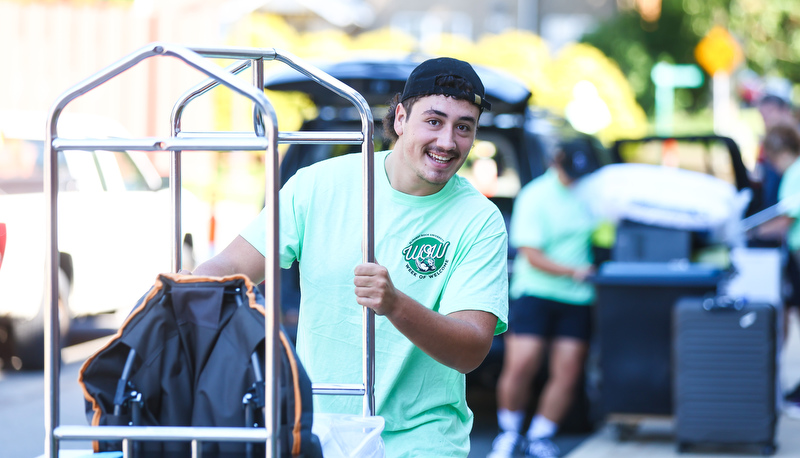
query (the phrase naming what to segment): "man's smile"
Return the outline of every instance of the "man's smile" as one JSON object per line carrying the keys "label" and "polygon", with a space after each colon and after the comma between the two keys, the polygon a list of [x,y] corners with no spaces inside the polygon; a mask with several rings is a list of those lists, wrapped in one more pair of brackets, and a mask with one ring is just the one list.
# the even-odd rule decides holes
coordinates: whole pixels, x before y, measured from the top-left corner
{"label": "man's smile", "polygon": [[445,165],[452,161],[455,158],[449,156],[434,152],[435,151],[427,151],[427,156],[432,159],[435,163]]}

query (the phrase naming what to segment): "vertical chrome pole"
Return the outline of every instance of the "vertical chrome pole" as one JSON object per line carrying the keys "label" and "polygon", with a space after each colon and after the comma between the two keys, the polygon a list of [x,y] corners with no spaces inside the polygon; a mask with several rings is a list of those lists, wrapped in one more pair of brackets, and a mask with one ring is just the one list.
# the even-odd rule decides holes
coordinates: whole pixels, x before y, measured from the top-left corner
{"label": "vertical chrome pole", "polygon": [[132,441],[127,438],[123,438],[122,440],[122,444],[121,449],[122,447],[123,458],[133,458],[132,445]]}
{"label": "vertical chrome pole", "polygon": [[[268,213],[267,218],[265,253],[265,336],[266,348],[265,363],[266,373],[273,376],[264,376],[265,388],[265,422],[268,433],[266,452],[267,458],[280,456],[280,406],[279,402],[280,396],[278,380],[280,380],[280,349],[279,334],[280,312],[279,213],[279,181],[278,128],[274,112],[262,113],[258,106],[254,106],[254,122],[257,135],[265,135],[270,143],[265,158],[265,208]],[[263,93],[264,77],[264,59],[255,59],[252,64],[254,83]],[[261,108],[273,109],[269,106]],[[263,115],[268,115],[266,120]]]}
{"label": "vertical chrome pole", "polygon": [[203,443],[196,439],[191,441],[191,452],[192,458],[202,458],[203,455],[202,450],[202,444]]}
{"label": "vertical chrome pole", "polygon": [[[172,237],[172,255],[171,259],[173,272],[179,272],[182,267],[182,221],[181,192],[182,184],[181,151],[170,151],[170,169],[169,182],[171,202],[172,219],[171,223]],[[182,111],[186,102],[183,104],[174,108],[171,114],[170,125],[171,137],[177,137],[181,130]]]}
{"label": "vertical chrome pole", "polygon": [[[181,195],[182,180],[181,173],[181,151],[170,151],[170,174],[169,181],[171,201],[172,217],[171,225],[172,233],[172,272],[179,272],[182,267],[182,242],[181,238],[182,234],[181,218],[182,214]],[[177,135],[176,131],[173,136]]]}
{"label": "vertical chrome pole", "polygon": [[[251,61],[253,82],[254,86],[263,93],[264,89],[264,58],[259,59],[254,59]],[[265,126],[263,116],[254,102],[253,109],[253,116],[254,130],[257,136],[265,135]]]}
{"label": "vertical chrome pole", "polygon": [[[374,145],[372,141],[374,128],[372,113],[368,104],[361,94],[340,82],[312,67],[306,67],[300,60],[288,53],[277,53],[275,59],[281,61],[354,103],[359,112],[362,125],[363,181],[363,217],[362,262],[375,262],[374,247]],[[362,344],[362,362],[364,391],[363,412],[364,416],[373,416],[376,411],[374,392],[375,368],[375,319],[374,312],[370,309],[364,308],[362,318],[363,333]]]}
{"label": "vertical chrome pole", "polygon": [[57,240],[58,224],[57,198],[59,178],[58,173],[58,152],[53,146],[53,140],[56,136],[56,124],[61,110],[59,109],[47,119],[46,132],[46,158],[44,162],[44,190],[46,201],[46,275],[43,307],[44,345],[44,377],[46,382],[45,397],[45,455],[54,458],[58,456],[58,443],[53,433],[55,428],[59,425],[60,389],[60,334],[58,302],[59,278],[59,257]]}
{"label": "vertical chrome pole", "polygon": [[[362,127],[365,135],[362,144],[363,166],[363,193],[364,197],[363,204],[363,262],[375,262],[374,239],[374,148],[372,140],[372,135],[374,127],[371,119],[362,118]],[[363,360],[363,381],[365,388],[363,404],[363,416],[374,416],[376,411],[374,390],[375,370],[375,313],[371,308],[363,307],[363,327],[364,331],[362,344]]]}
{"label": "vertical chrome pole", "polygon": [[[181,194],[182,181],[181,152],[176,150],[170,152],[170,165],[169,180],[171,217],[171,232],[172,236],[171,245],[171,271],[176,273],[180,271],[182,267],[182,217]],[[181,117],[182,111],[186,102],[178,106],[174,107],[170,117],[170,133],[171,137],[177,137],[181,130]]]}

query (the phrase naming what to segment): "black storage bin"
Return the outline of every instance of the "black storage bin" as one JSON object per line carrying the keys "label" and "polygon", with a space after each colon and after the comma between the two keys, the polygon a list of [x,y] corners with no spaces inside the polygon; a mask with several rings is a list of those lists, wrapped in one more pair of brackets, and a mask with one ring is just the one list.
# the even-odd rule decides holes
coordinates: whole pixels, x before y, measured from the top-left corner
{"label": "black storage bin", "polygon": [[599,400],[598,413],[605,417],[611,414],[672,415],[672,309],[678,299],[687,296],[702,296],[716,293],[718,283],[725,273],[719,268],[701,264],[684,263],[606,262],[593,278],[597,293],[595,326],[599,355]]}
{"label": "black storage bin", "polygon": [[689,260],[691,256],[692,244],[692,231],[643,224],[623,219],[618,226],[616,232],[616,240],[612,250],[612,260],[622,262],[668,262],[678,260]]}

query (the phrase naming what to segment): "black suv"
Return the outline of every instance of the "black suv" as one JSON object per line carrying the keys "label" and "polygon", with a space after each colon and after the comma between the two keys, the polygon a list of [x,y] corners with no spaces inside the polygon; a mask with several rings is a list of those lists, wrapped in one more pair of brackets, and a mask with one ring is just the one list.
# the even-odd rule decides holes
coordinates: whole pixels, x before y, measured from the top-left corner
{"label": "black suv", "polygon": [[[561,136],[578,135],[566,122],[550,115],[544,110],[535,110],[529,106],[531,93],[523,83],[511,75],[485,67],[474,66],[485,86],[487,99],[492,103],[492,110],[482,114],[474,148],[459,174],[465,175],[502,211],[507,224],[510,218],[513,200],[521,187],[544,172],[556,143]],[[407,58],[382,60],[370,59],[352,60],[329,64],[315,64],[318,68],[359,92],[371,106],[375,122],[374,151],[389,149],[391,145],[383,136],[382,120],[391,98],[402,90],[409,73],[424,59]],[[300,130],[313,131],[358,131],[361,127],[359,114],[348,101],[294,70],[285,70],[265,77],[265,88],[274,91],[297,91],[307,94],[318,109],[318,117],[305,123]],[[295,144],[290,146],[280,166],[281,185],[300,168],[324,159],[358,151],[352,145]],[[296,267],[282,272],[281,299],[286,327],[291,332],[295,329],[300,293]],[[502,358],[502,339],[496,337],[492,351],[482,367],[468,375],[468,381],[493,388],[499,371]],[[475,162],[492,160],[497,171],[497,179],[484,189],[475,174]],[[509,249],[509,260],[513,259],[514,251]],[[594,141],[600,151],[604,151],[598,142]]]}

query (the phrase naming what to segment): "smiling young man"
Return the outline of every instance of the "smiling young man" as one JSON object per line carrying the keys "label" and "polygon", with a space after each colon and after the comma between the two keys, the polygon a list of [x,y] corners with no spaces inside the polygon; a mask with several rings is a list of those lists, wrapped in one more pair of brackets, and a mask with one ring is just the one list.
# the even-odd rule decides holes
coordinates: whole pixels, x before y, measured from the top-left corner
{"label": "smiling young man", "polygon": [[[482,82],[469,63],[442,57],[423,62],[410,74],[402,94],[396,95],[384,120],[384,129],[396,140],[393,150],[375,153],[375,250],[377,263],[361,263],[361,158],[359,153],[323,161],[298,171],[280,191],[280,252],[282,268],[299,262],[301,297],[296,351],[314,383],[361,383],[361,306],[376,311],[376,411],[386,422],[383,436],[387,457],[467,456],[473,416],[466,403],[464,374],[476,368],[487,355],[494,335],[506,330],[508,295],[506,256],[507,236],[503,219],[496,207],[456,173],[464,163],[474,141],[481,112],[489,107]],[[222,253],[196,268],[195,275],[245,274],[255,281],[263,280],[265,215],[261,214]],[[361,398],[350,396],[315,396],[315,411],[360,414]]]}

